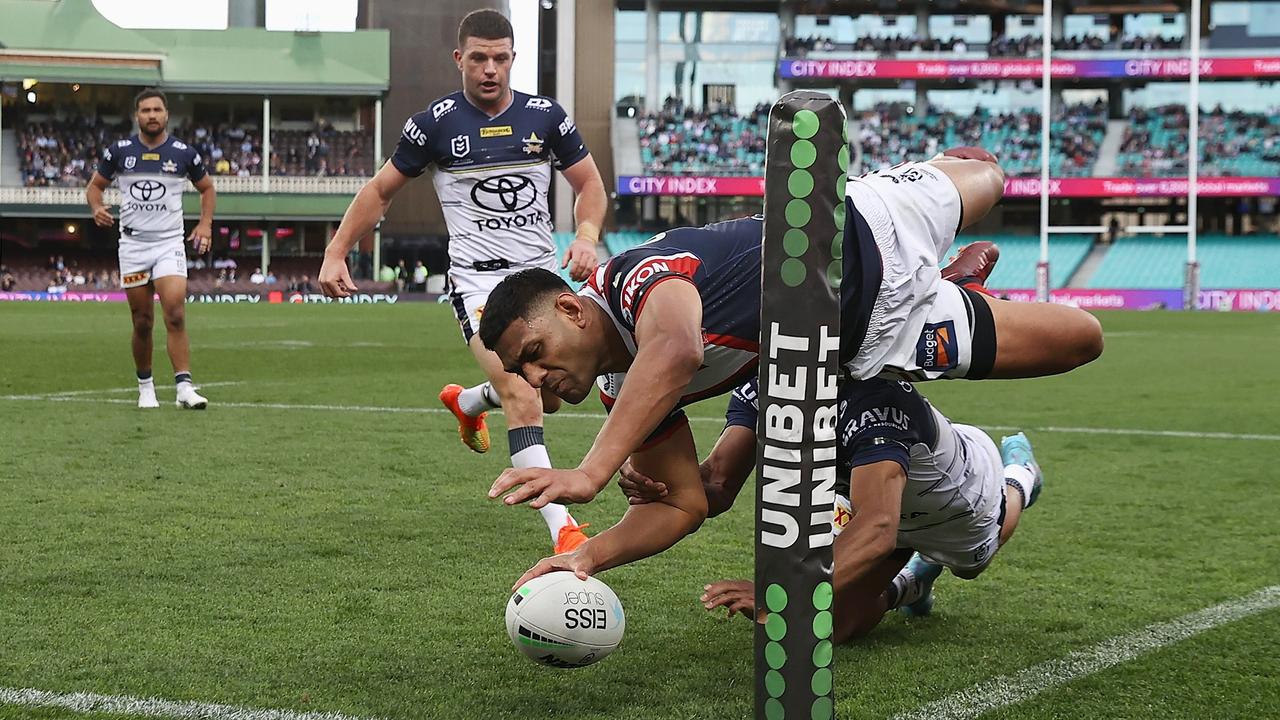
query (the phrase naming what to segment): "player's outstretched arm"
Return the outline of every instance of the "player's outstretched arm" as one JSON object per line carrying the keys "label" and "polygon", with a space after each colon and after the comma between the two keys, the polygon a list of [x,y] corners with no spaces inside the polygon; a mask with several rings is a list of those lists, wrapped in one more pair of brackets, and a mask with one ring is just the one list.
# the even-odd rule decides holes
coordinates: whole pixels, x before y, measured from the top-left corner
{"label": "player's outstretched arm", "polygon": [[701,298],[692,282],[675,276],[650,287],[637,306],[643,310],[638,313],[635,334],[637,350],[617,399],[591,448],[578,467],[602,489],[626,460],[674,409],[702,363],[703,353]]}
{"label": "player's outstretched arm", "polygon": [[536,576],[557,570],[569,570],[583,577],[660,553],[697,529],[708,514],[698,467],[695,447],[688,424],[682,424],[669,436],[657,444],[632,456],[632,463],[641,472],[651,477],[661,478],[667,489],[667,494],[653,502],[631,506],[617,524],[589,540],[574,551],[543,559],[516,581],[514,588]]}
{"label": "player's outstretched arm", "polygon": [[326,249],[323,263],[318,278],[323,293],[330,297],[348,297],[357,289],[349,274],[346,262],[347,256],[359,240],[369,235],[384,215],[396,193],[411,179],[398,170],[391,162],[387,162],[374,177],[369,180],[354,197],[330,243]]}
{"label": "player's outstretched arm", "polygon": [[103,197],[104,192],[110,185],[111,181],[95,171],[86,187],[86,200],[92,212],[95,225],[106,228],[113,226],[114,219],[109,208],[105,204]]}
{"label": "player's outstretched arm", "polygon": [[576,195],[574,206],[575,239],[566,252],[561,267],[569,268],[571,278],[578,282],[587,279],[599,262],[597,247],[607,208],[608,201],[602,178],[593,158],[589,154],[562,172]]}
{"label": "player's outstretched arm", "polygon": [[[838,609],[854,592],[858,583],[895,550],[901,507],[901,498],[906,482],[905,470],[897,461],[885,460],[855,467],[852,472],[850,486],[850,502],[857,512],[844,531],[837,537],[833,546],[835,604]],[[835,611],[835,637],[837,642],[843,642],[853,635],[856,619],[855,612]]]}
{"label": "player's outstretched arm", "polygon": [[950,178],[961,196],[962,206],[961,228],[969,227],[984,218],[1003,196],[1004,182],[1004,173],[995,157],[988,152],[979,148],[960,147],[947,150],[939,158],[929,161]]}
{"label": "player's outstretched arm", "polygon": [[[756,434],[751,429],[737,425],[730,425],[725,429],[711,452],[699,467],[702,482],[708,505],[708,517],[714,517],[726,511],[732,506],[745,482],[754,469]],[[661,500],[668,493],[664,483],[638,471],[629,459],[620,469],[618,484],[628,498],[629,504],[637,505]]]}

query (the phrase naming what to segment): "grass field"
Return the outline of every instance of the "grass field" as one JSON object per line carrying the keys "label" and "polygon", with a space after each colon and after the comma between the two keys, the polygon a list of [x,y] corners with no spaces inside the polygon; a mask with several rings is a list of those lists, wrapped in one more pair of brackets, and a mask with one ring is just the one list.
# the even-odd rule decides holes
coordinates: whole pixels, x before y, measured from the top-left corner
{"label": "grass field", "polygon": [[[484,491],[506,464],[503,420],[494,420],[495,452],[476,456],[459,445],[452,419],[434,411],[441,384],[479,380],[445,306],[194,306],[189,309],[195,375],[213,404],[203,414],[173,409],[168,360],[156,353],[162,410],[136,410],[125,307],[92,305],[0,303],[0,687],[121,695],[382,718],[747,718],[752,709],[751,627],[702,610],[695,599],[707,580],[751,576],[753,509],[745,502],[663,555],[604,575],[629,613],[623,648],[598,666],[572,671],[546,669],[520,657],[507,640],[501,618],[510,583],[550,547],[538,514],[485,500]],[[890,616],[866,642],[836,652],[838,713],[841,718],[893,718],[977,684],[1280,583],[1280,381],[1269,360],[1280,356],[1280,315],[1102,314],[1108,337],[1104,358],[1068,376],[1034,381],[930,384],[925,393],[952,418],[989,428],[1026,428],[1048,477],[1044,495],[987,573],[977,581],[939,580],[935,615],[914,622]],[[984,715],[991,718],[1280,718],[1280,611],[1269,610],[1232,622]],[[600,407],[590,401],[548,421],[548,442],[557,464],[574,465],[598,430]],[[600,529],[620,517],[626,503],[612,490],[575,514]],[[707,450],[720,430],[721,399],[693,409],[695,438]],[[0,703],[0,719],[122,716]]]}

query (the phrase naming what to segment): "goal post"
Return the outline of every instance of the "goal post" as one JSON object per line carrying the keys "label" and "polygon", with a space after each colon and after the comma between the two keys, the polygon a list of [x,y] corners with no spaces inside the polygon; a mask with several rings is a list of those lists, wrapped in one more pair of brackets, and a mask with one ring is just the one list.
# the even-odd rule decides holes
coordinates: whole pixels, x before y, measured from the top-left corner
{"label": "goal post", "polygon": [[840,319],[839,296],[844,220],[844,194],[849,155],[846,113],[838,101],[820,92],[798,91],[785,94],[770,110],[767,138],[762,269],[757,464],[755,586],[757,611],[767,613],[767,622],[755,627],[755,717],[760,720],[824,720],[834,717],[833,658],[832,518],[836,472],[836,438]]}

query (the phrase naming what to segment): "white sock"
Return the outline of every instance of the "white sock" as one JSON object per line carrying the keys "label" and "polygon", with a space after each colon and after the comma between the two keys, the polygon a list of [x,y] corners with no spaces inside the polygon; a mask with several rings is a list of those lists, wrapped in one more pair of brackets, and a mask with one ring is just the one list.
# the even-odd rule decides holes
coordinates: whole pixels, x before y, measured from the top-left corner
{"label": "white sock", "polygon": [[1014,465],[1006,465],[1004,468],[1004,477],[1007,484],[1013,484],[1021,491],[1022,497],[1022,506],[1025,510],[1030,501],[1031,495],[1034,485],[1034,473],[1024,465]]}
{"label": "white sock", "polygon": [[919,600],[922,594],[923,583],[918,582],[913,574],[904,566],[895,577],[891,584],[889,610],[902,606],[909,605]]}
{"label": "white sock", "polygon": [[[514,468],[534,467],[547,468],[552,467],[544,441],[543,427],[538,426],[528,426],[510,429],[508,435],[511,461]],[[558,540],[559,530],[570,521],[569,514],[565,506],[550,502],[539,510],[550,531],[553,544]]]}
{"label": "white sock", "polygon": [[493,391],[488,381],[479,385],[464,389],[459,395],[458,399],[459,405],[463,412],[471,417],[475,417],[488,410],[501,407],[501,403],[497,393]]}
{"label": "white sock", "polygon": [[149,389],[154,392],[154,381],[153,377],[149,377],[145,379],[139,379],[138,384],[140,391]]}

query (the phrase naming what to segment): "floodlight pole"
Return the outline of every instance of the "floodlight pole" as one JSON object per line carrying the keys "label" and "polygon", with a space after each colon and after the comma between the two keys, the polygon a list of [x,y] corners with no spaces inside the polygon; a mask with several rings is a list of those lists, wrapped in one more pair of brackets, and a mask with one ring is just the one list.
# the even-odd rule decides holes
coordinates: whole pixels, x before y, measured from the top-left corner
{"label": "floodlight pole", "polygon": [[270,193],[271,150],[270,137],[271,132],[270,113],[270,96],[263,96],[262,109],[262,193]]}
{"label": "floodlight pole", "polygon": [[[371,172],[376,174],[383,162],[382,147],[383,109],[382,98],[375,98],[374,132],[374,153],[375,162]],[[377,281],[380,275],[381,261],[381,226],[382,218],[380,218],[373,232],[372,265],[372,280]]]}
{"label": "floodlight pole", "polygon": [[1199,118],[1199,99],[1201,24],[1201,0],[1191,0],[1190,12],[1191,36],[1191,45],[1189,99],[1189,137],[1187,216],[1187,259],[1185,276],[1183,308],[1187,310],[1198,310],[1200,278],[1197,256],[1198,208]]}
{"label": "floodlight pole", "polygon": [[1049,203],[1050,159],[1051,67],[1052,26],[1052,0],[1044,0],[1042,11],[1042,74],[1041,123],[1040,232],[1040,257],[1036,269],[1036,293],[1038,302],[1047,302],[1050,298],[1049,263]]}

